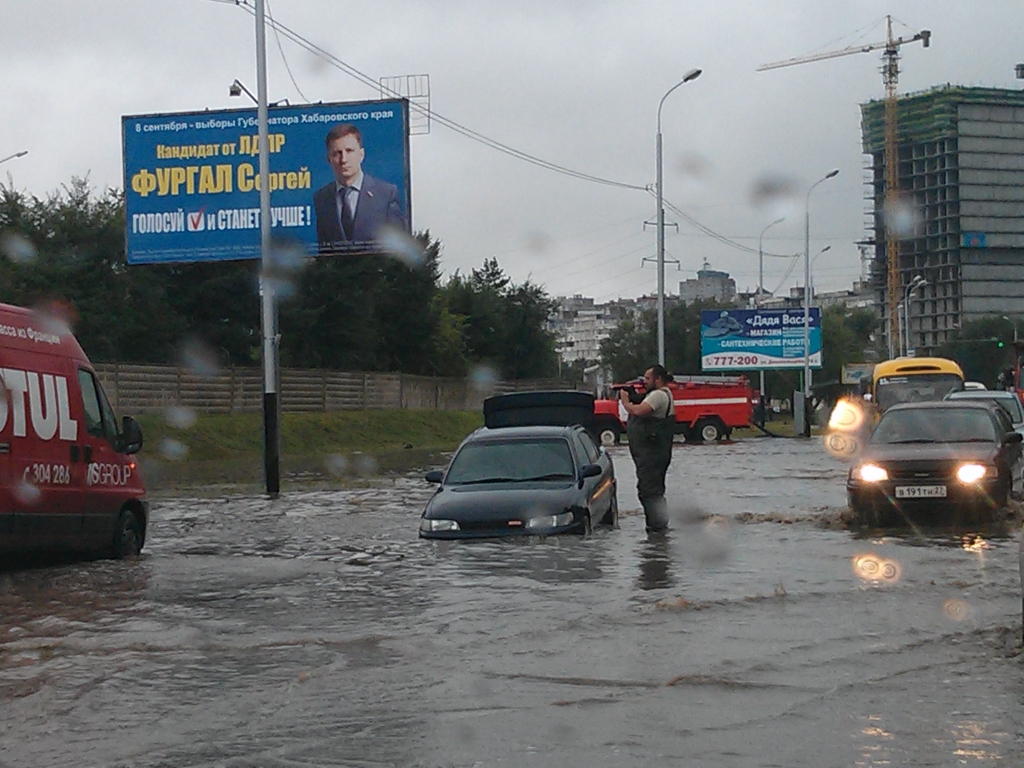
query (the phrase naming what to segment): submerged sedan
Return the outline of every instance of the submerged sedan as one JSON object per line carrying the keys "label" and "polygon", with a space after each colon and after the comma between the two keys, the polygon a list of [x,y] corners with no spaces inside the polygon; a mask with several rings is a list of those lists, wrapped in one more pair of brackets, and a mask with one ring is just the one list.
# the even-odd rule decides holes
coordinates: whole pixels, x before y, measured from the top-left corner
{"label": "submerged sedan", "polygon": [[872,434],[864,451],[849,472],[847,487],[849,504],[863,521],[876,525],[921,514],[932,516],[938,508],[954,511],[958,517],[974,517],[986,515],[1005,506],[1021,477],[1021,434],[1015,431],[1006,415],[993,404],[981,401],[950,400],[930,403],[910,403],[893,406],[885,412]]}
{"label": "submerged sedan", "polygon": [[[456,452],[448,468],[427,473],[426,480],[441,484],[422,512],[418,535],[425,538],[466,538],[575,532],[585,534],[598,524],[618,525],[617,489],[612,461],[581,424],[557,425],[531,423],[531,419],[499,418],[468,436]],[[515,395],[508,395],[503,402],[516,401]],[[560,421],[544,417],[540,421]]]}

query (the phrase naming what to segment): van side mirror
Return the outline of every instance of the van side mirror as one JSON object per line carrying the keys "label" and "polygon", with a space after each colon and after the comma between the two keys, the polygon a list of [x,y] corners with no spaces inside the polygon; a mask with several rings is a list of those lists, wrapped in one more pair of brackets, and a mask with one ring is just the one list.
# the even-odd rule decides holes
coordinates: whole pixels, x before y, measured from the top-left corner
{"label": "van side mirror", "polygon": [[430,483],[441,483],[443,479],[443,470],[430,470],[425,475],[425,480]]}
{"label": "van side mirror", "polygon": [[1019,432],[1014,431],[1012,432],[1007,432],[1005,440],[1006,444],[1018,444],[1024,441],[1024,436]]}
{"label": "van side mirror", "polygon": [[140,425],[133,417],[125,416],[122,421],[122,428],[119,437],[119,451],[126,454],[134,454],[141,450],[143,443],[143,433]]}
{"label": "van side mirror", "polygon": [[579,480],[579,484],[582,489],[583,480],[587,478],[600,476],[602,473],[602,469],[600,465],[591,463],[583,466],[580,471]]}

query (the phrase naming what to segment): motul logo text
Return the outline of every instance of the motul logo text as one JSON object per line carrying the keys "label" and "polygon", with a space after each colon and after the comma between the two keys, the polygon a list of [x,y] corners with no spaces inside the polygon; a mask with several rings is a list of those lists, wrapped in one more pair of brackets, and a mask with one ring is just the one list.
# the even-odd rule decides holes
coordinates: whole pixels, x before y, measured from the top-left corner
{"label": "motul logo text", "polygon": [[[0,398],[0,431],[6,429],[9,417],[13,423],[13,436],[25,438],[29,419],[36,436],[43,440],[49,440],[59,433],[60,440],[73,441],[77,439],[78,422],[70,417],[68,386],[67,378],[63,376],[5,368],[0,370],[7,396]],[[26,410],[26,393],[29,406]]]}

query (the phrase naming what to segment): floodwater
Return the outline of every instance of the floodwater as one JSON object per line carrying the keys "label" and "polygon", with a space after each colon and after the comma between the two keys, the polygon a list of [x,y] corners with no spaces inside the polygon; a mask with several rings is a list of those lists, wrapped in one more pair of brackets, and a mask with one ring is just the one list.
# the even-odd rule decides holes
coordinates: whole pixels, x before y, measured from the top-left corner
{"label": "floodwater", "polygon": [[1024,698],[1018,638],[1021,629],[1017,534],[910,532],[869,539],[843,528],[845,467],[810,441],[761,438],[719,445],[677,446],[668,484],[678,518],[666,539],[646,539],[627,450],[612,448],[620,483],[621,527],[590,536],[491,542],[429,542],[416,539],[418,515],[432,488],[415,475],[382,478],[363,488],[288,493],[283,497],[157,498],[146,552],[137,562],[82,562],[0,572],[0,766],[359,766],[745,766],[1024,765]]}

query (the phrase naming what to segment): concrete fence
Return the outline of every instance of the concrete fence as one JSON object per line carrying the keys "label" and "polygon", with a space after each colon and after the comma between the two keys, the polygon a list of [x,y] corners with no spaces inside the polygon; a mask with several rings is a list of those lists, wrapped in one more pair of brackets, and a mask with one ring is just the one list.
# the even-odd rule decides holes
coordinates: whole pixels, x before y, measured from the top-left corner
{"label": "concrete fence", "polygon": [[[286,412],[381,409],[479,410],[485,397],[491,394],[540,389],[573,389],[575,384],[553,380],[493,381],[482,385],[471,380],[392,373],[346,372],[323,370],[282,369],[280,377],[281,409]],[[237,368],[223,369],[206,375],[178,366],[100,363],[94,367],[113,406],[121,415],[159,411],[170,406],[182,406],[204,413],[259,412],[263,406],[262,370],[258,368]]]}

